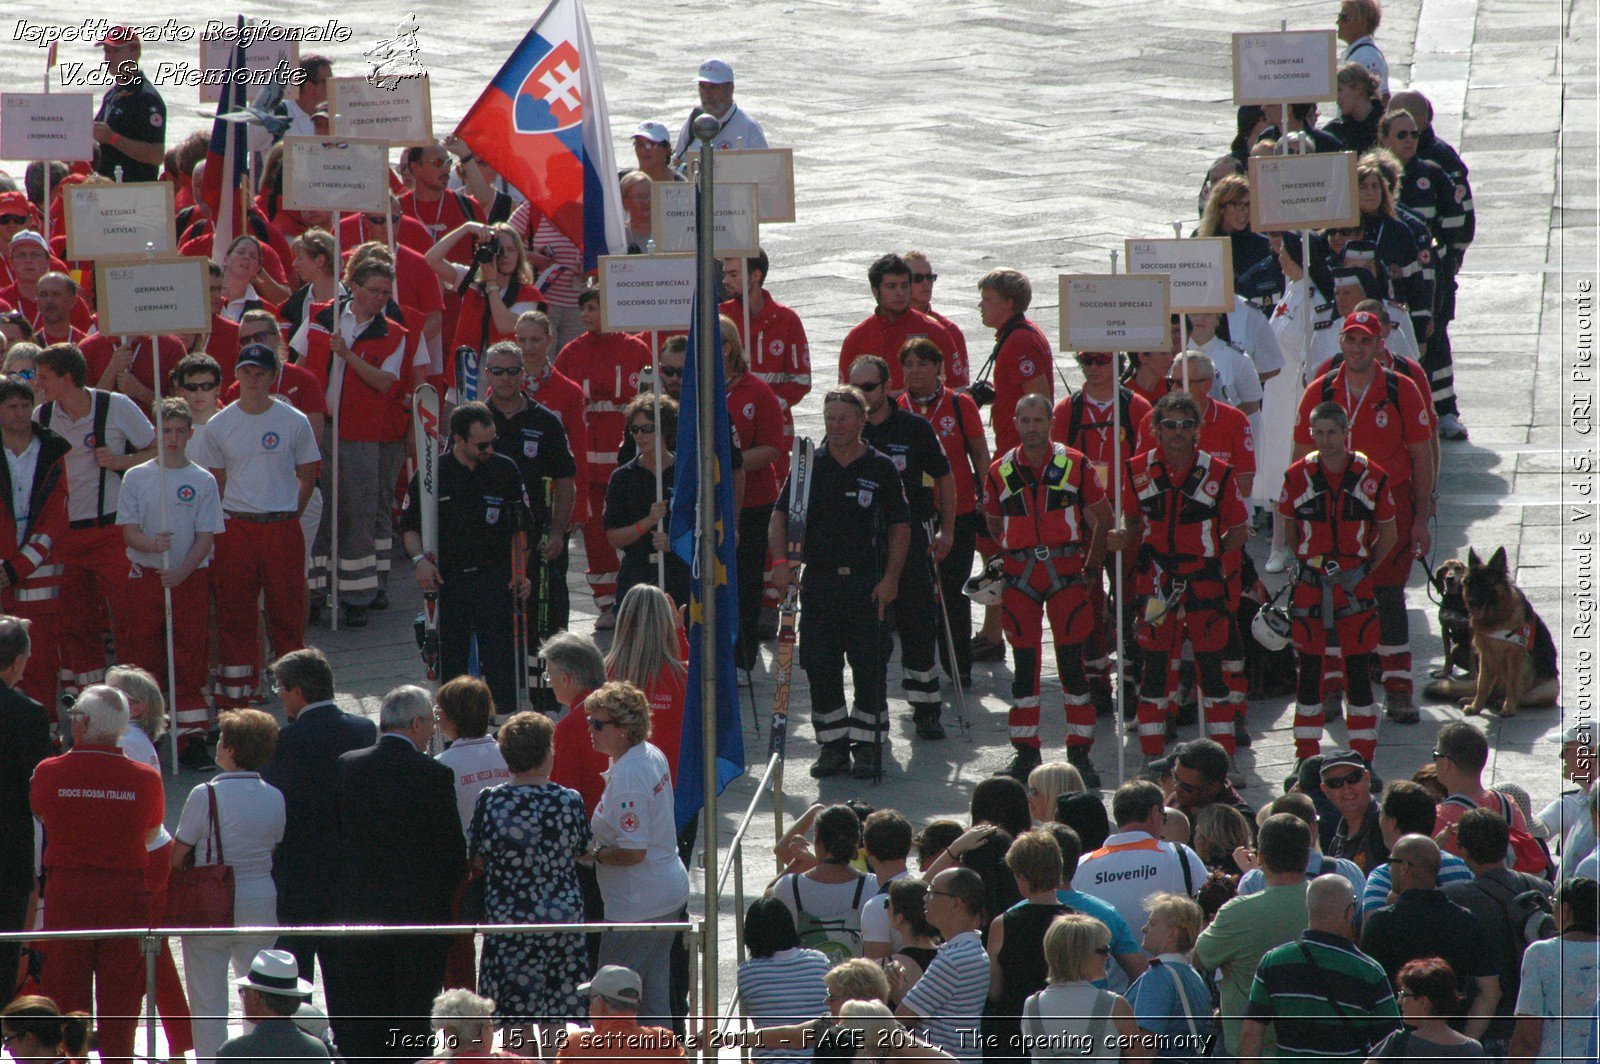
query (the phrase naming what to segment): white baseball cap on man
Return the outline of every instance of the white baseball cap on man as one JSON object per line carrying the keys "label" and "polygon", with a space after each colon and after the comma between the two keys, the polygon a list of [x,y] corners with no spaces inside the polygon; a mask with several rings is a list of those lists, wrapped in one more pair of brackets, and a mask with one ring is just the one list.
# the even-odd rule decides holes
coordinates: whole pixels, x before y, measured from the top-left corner
{"label": "white baseball cap on man", "polygon": [[713,84],[729,84],[734,82],[734,74],[730,64],[723,60],[714,58],[703,62],[699,68],[698,81]]}

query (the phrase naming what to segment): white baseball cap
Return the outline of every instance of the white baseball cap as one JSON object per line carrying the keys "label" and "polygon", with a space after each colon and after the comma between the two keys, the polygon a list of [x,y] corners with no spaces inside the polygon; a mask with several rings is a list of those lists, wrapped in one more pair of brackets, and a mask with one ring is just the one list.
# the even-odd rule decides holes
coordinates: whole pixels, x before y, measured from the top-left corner
{"label": "white baseball cap", "polygon": [[48,253],[50,249],[43,235],[33,230],[21,230],[13,235],[9,244],[13,247],[23,243],[34,243]]}
{"label": "white baseball cap", "polygon": [[698,81],[715,84],[729,84],[734,82],[734,75],[730,64],[720,59],[713,58],[703,62],[699,68]]}
{"label": "white baseball cap", "polygon": [[663,144],[671,144],[670,135],[665,125],[659,122],[651,121],[640,122],[631,136],[636,138],[643,137],[653,142]]}

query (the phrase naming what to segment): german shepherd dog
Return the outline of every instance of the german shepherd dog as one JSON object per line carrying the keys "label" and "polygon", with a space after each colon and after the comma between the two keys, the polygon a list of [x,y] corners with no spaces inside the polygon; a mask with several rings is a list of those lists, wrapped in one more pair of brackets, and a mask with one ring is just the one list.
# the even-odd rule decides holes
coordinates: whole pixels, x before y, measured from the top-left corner
{"label": "german shepherd dog", "polygon": [[[1458,586],[1470,634],[1470,650],[1463,665],[1460,660],[1465,650],[1457,632],[1446,635],[1446,663],[1443,677],[1427,687],[1427,695],[1462,700],[1465,714],[1478,715],[1494,696],[1500,698],[1500,717],[1514,716],[1521,707],[1548,707],[1559,697],[1556,651],[1552,636],[1523,593],[1510,579],[1506,551],[1502,546],[1485,562],[1471,549],[1465,566],[1453,561],[1441,566],[1437,584],[1446,600]],[[1451,675],[1456,665],[1462,665],[1467,675],[1459,680]],[[1446,604],[1441,603],[1441,622],[1444,627]]]}

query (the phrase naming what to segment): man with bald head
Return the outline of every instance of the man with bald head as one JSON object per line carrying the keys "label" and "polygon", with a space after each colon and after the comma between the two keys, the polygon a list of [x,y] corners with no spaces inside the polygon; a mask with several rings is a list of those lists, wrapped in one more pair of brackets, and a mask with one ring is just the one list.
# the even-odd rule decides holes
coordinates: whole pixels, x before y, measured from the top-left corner
{"label": "man with bald head", "polygon": [[1308,926],[1297,941],[1286,943],[1267,952],[1256,969],[1238,1049],[1240,1060],[1259,1056],[1267,1024],[1275,1027],[1279,1058],[1335,1056],[1366,1057],[1377,1042],[1399,1026],[1398,1006],[1382,966],[1359,950],[1351,939],[1357,899],[1349,881],[1331,873],[1312,880],[1306,891]]}
{"label": "man with bald head", "polygon": [[1442,855],[1437,843],[1426,835],[1408,834],[1397,840],[1391,851],[1390,864],[1393,887],[1392,903],[1366,915],[1360,945],[1382,965],[1392,983],[1405,963],[1419,958],[1443,957],[1455,972],[1460,993],[1469,1003],[1465,1035],[1480,1039],[1495,1011],[1501,992],[1493,952],[1482,947],[1492,937],[1471,912],[1451,901],[1437,884]]}

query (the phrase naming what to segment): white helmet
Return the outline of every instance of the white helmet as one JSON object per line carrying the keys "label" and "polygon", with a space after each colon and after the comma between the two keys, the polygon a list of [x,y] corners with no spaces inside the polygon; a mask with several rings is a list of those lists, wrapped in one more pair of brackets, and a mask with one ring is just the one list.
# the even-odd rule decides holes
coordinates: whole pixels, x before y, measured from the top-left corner
{"label": "white helmet", "polygon": [[1252,635],[1260,645],[1269,651],[1276,652],[1282,650],[1290,644],[1291,624],[1289,617],[1277,603],[1289,586],[1287,584],[1274,595],[1257,611],[1251,625]]}
{"label": "white helmet", "polygon": [[988,562],[980,573],[968,579],[962,587],[963,593],[975,602],[985,605],[996,605],[1001,602],[1006,584],[1001,557],[995,557]]}

